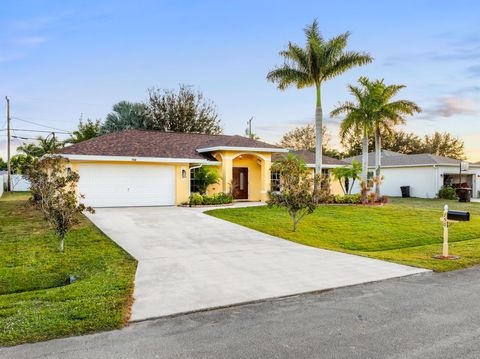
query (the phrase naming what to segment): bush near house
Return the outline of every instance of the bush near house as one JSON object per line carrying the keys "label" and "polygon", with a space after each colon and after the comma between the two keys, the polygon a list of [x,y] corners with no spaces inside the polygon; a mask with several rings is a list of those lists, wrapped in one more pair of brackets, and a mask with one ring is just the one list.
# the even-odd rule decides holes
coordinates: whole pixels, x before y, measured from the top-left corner
{"label": "bush near house", "polygon": [[455,200],[457,198],[456,191],[453,187],[449,186],[442,186],[442,187],[439,191],[437,196],[441,199]]}
{"label": "bush near house", "polygon": [[188,204],[191,206],[196,205],[217,205],[228,204],[233,202],[233,196],[222,192],[217,194],[211,195],[202,194],[198,193],[193,193],[190,197]]}
{"label": "bush near house", "polygon": [[333,199],[333,203],[340,204],[361,204],[361,195],[359,194],[351,194],[347,195],[335,195]]}

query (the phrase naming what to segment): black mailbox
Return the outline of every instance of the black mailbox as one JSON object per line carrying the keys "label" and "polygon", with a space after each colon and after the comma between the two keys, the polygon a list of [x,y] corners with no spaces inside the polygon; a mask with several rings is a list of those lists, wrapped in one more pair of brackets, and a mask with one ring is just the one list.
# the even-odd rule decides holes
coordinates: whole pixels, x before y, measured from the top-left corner
{"label": "black mailbox", "polygon": [[449,210],[447,214],[447,218],[448,220],[457,221],[470,221],[470,212],[460,211]]}

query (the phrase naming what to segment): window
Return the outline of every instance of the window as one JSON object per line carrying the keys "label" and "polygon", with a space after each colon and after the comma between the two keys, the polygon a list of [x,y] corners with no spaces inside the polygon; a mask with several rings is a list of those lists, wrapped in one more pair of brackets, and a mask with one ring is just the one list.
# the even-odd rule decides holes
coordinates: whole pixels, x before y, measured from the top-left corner
{"label": "window", "polygon": [[280,173],[278,172],[271,172],[271,191],[277,192],[280,191]]}
{"label": "window", "polygon": [[191,169],[190,170],[190,192],[193,193],[198,192],[198,187],[196,184],[195,177],[195,173],[197,169],[198,168],[193,168]]}
{"label": "window", "polygon": [[240,189],[242,192],[244,189],[244,173],[242,172],[240,172],[239,180],[240,184],[239,183]]}
{"label": "window", "polygon": [[374,172],[372,171],[368,171],[367,178],[367,180],[372,180],[374,176]]}

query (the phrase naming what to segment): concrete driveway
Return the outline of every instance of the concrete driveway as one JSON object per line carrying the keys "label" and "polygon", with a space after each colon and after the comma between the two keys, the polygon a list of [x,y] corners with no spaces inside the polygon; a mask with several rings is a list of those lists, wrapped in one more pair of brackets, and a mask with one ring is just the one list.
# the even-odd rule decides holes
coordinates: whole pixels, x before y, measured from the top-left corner
{"label": "concrete driveway", "polygon": [[170,207],[145,207],[141,208],[100,208],[89,218],[105,233],[139,261],[135,280],[134,301],[131,320],[136,321],[182,313],[231,305],[259,300],[339,287],[420,273],[425,270],[362,257],[304,246],[265,234],[206,215],[197,209]]}

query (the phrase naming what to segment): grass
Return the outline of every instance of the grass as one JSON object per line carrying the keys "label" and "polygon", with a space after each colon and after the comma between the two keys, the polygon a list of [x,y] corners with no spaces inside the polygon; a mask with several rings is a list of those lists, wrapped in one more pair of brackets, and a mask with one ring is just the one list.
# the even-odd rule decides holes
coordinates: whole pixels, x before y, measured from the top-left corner
{"label": "grass", "polygon": [[[393,198],[391,203],[382,207],[344,206],[321,206],[312,214],[305,217],[299,224],[296,233],[291,230],[291,220],[283,208],[251,207],[213,210],[206,212],[215,217],[230,221],[250,228],[305,245],[380,259],[408,265],[427,268],[437,271],[447,271],[480,264],[480,203],[460,203],[452,201],[438,200]],[[443,238],[443,227],[440,221],[444,203],[448,203],[451,209],[471,211],[471,222],[455,223],[450,226],[450,253],[461,256],[461,260],[451,261],[433,260],[432,255],[441,254]]]}
{"label": "grass", "polygon": [[[12,345],[123,327],[128,318],[136,266],[136,261],[97,229],[88,219],[84,218],[66,237],[64,254],[58,251],[58,240],[46,226],[39,212],[26,205],[28,194],[22,193],[4,194],[0,201],[0,346]],[[72,284],[67,284],[67,278],[72,275],[78,279]]]}

